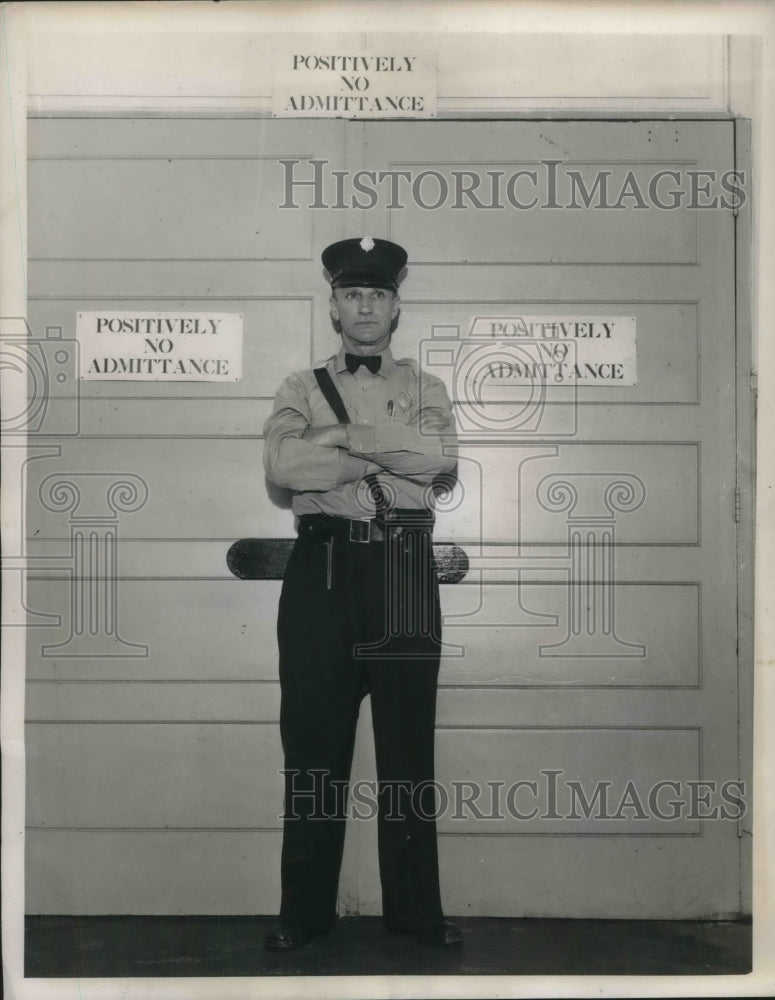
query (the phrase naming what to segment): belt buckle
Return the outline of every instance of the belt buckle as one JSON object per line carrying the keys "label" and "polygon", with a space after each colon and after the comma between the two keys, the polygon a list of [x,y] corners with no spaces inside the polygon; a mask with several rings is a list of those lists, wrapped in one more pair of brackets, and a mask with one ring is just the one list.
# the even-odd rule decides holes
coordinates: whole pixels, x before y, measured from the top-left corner
{"label": "belt buckle", "polygon": [[[371,521],[368,519],[350,519],[349,540],[352,542],[366,544],[371,541]],[[358,531],[354,530],[356,525],[360,526]],[[365,527],[365,532],[360,530],[361,527]]]}

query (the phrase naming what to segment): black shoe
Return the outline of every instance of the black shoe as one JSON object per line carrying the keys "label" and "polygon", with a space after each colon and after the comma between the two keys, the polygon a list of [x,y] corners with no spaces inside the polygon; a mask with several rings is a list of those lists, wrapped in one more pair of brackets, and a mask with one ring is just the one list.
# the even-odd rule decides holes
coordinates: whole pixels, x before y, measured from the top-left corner
{"label": "black shoe", "polygon": [[294,931],[279,923],[275,928],[266,935],[264,942],[266,948],[274,950],[288,950],[297,949],[307,944],[311,939],[313,935],[309,932]]}
{"label": "black shoe", "polygon": [[451,922],[446,920],[425,931],[422,931],[417,934],[417,940],[420,944],[432,947],[441,948],[461,944],[463,940],[463,936],[458,926]]}

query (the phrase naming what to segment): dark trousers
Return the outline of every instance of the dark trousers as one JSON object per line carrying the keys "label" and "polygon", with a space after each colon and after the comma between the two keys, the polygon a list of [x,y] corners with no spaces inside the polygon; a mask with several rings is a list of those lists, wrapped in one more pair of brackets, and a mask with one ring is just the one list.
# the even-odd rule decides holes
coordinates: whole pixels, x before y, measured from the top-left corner
{"label": "dark trousers", "polygon": [[[347,793],[359,705],[366,692],[371,696],[378,785],[378,839],[384,921],[392,929],[421,930],[441,920],[433,780],[435,707],[440,653],[440,611],[429,527],[406,524],[388,528],[385,541],[351,542],[346,520],[314,516],[300,518],[299,532],[284,577],[278,616],[281,693],[281,733],[285,758],[285,813],[283,839],[281,921],[293,930],[323,931],[333,923],[345,833]],[[371,807],[355,806],[363,816]]]}

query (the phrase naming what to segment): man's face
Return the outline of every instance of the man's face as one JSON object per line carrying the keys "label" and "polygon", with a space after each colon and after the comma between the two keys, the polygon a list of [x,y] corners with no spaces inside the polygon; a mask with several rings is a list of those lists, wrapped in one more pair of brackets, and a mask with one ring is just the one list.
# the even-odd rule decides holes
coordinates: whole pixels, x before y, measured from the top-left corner
{"label": "man's face", "polygon": [[360,354],[378,353],[386,347],[390,339],[390,327],[399,310],[399,299],[396,293],[388,289],[361,287],[344,287],[334,289],[330,300],[331,316],[341,324],[343,340],[347,349]]}

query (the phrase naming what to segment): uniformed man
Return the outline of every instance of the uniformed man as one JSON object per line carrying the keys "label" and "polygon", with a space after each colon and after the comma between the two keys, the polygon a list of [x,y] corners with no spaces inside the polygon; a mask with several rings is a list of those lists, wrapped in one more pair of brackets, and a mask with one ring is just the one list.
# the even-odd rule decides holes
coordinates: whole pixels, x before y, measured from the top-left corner
{"label": "uniformed man", "polygon": [[415,360],[393,358],[390,339],[399,317],[398,287],[408,256],[394,243],[368,237],[334,243],[321,254],[331,284],[330,313],[343,342],[339,351],[319,368],[293,373],[281,385],[265,429],[265,470],[270,481],[292,490],[298,533],[284,577],[278,616],[281,695],[281,734],[285,758],[285,811],[281,867],[282,899],[278,926],[266,938],[268,948],[293,949],[330,929],[336,917],[336,901],[345,830],[346,797],[359,704],[367,692],[371,698],[378,782],[378,841],[384,924],[390,931],[413,934],[422,943],[440,947],[461,942],[459,928],[444,919],[440,900],[433,783],[435,707],[441,632],[438,587],[432,553],[433,500],[441,477],[455,474],[455,424],[444,383],[420,369]]}

